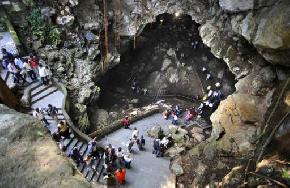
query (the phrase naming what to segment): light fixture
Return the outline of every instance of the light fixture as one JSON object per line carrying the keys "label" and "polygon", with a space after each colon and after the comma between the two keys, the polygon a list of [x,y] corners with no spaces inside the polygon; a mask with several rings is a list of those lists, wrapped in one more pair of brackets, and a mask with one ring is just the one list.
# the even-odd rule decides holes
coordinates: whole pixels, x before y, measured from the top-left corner
{"label": "light fixture", "polygon": [[164,20],[162,19],[160,19],[160,21],[162,24]]}
{"label": "light fixture", "polygon": [[179,11],[178,13],[177,11],[175,14],[175,17],[179,17],[180,15]]}

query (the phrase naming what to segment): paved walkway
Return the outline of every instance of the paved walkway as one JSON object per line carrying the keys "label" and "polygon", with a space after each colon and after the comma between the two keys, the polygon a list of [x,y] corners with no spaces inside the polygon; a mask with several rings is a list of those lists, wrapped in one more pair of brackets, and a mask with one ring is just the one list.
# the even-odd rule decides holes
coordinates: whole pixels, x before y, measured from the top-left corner
{"label": "paved walkway", "polygon": [[170,162],[168,158],[156,158],[152,153],[153,147],[152,149],[153,142],[152,138],[148,137],[147,132],[150,128],[156,125],[161,125],[167,128],[171,123],[171,121],[164,120],[161,114],[156,114],[149,117],[143,119],[131,125],[131,130],[123,129],[118,130],[104,138],[101,141],[102,144],[107,145],[110,143],[116,148],[121,147],[126,151],[128,150],[126,145],[131,136],[134,127],[137,127],[140,136],[143,135],[146,141],[146,146],[145,144],[146,151],[138,151],[136,143],[133,147],[133,155],[132,168],[127,171],[126,180],[127,184],[123,187],[138,188],[169,188],[174,187],[174,180],[170,172],[169,167]]}

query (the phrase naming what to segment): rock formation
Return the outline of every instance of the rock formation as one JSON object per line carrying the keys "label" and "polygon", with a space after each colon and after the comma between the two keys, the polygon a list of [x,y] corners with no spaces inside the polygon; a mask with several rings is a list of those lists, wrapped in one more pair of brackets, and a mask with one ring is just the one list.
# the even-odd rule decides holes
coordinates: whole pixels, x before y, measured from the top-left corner
{"label": "rock formation", "polygon": [[38,120],[30,116],[15,111],[3,105],[0,105],[0,136],[1,134],[0,143],[0,166],[1,170],[0,183],[0,187],[76,187],[91,187],[89,183],[78,173],[72,164],[64,154],[59,149],[56,144],[51,138],[51,137],[45,130],[42,123]]}

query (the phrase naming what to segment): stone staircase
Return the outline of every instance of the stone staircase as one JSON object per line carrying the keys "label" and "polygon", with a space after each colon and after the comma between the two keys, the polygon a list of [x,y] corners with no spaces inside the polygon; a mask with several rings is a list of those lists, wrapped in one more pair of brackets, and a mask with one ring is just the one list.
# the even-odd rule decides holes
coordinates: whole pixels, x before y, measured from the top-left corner
{"label": "stone staircase", "polygon": [[[65,116],[62,110],[62,105],[64,98],[63,94],[58,87],[54,84],[48,86],[44,86],[43,84],[38,81],[34,81],[24,86],[24,90],[29,88],[30,92],[31,109],[26,113],[32,115],[34,108],[38,108],[45,109],[49,103],[58,108],[58,112],[57,116],[59,121],[66,120]],[[97,185],[98,184],[103,183],[103,175],[104,167],[103,165],[104,163],[102,155],[100,158],[93,159],[89,164],[83,164],[75,165],[78,169],[88,181],[93,183]],[[82,138],[80,138],[71,128],[71,134],[69,139],[65,139],[60,142],[63,147],[63,151],[67,157],[69,153],[74,147],[78,147],[83,157],[86,158],[88,151],[88,142]],[[51,135],[57,131],[57,122],[45,113],[45,117],[48,121],[50,125],[46,127]],[[2,71],[2,77],[6,77],[3,73]],[[7,77],[7,82],[11,80]]]}

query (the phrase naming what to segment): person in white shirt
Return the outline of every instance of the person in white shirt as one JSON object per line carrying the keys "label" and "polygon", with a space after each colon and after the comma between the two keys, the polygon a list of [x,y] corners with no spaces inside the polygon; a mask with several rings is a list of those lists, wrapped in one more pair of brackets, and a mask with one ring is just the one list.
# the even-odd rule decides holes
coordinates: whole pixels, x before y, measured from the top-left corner
{"label": "person in white shirt", "polygon": [[38,108],[37,107],[33,113],[33,116],[37,118],[43,122],[44,122],[47,127],[49,124],[47,120],[46,120],[43,112]]}
{"label": "person in white shirt", "polygon": [[40,64],[39,65],[39,73],[41,80],[44,85],[48,85],[47,74],[46,76],[46,71],[45,67]]}
{"label": "person in white shirt", "polygon": [[37,79],[37,75],[36,74],[33,70],[30,65],[26,60],[23,64],[23,70],[25,68],[28,74],[32,80],[36,80]]}
{"label": "person in white shirt", "polygon": [[139,132],[135,126],[133,133],[132,131],[132,139],[137,139],[139,135]]}
{"label": "person in white shirt", "polygon": [[48,80],[50,80],[52,77],[52,73],[49,67],[47,66],[45,66],[45,72]]}
{"label": "person in white shirt", "polygon": [[175,125],[177,125],[177,122],[178,118],[175,112],[173,115],[173,117],[172,124]]}
{"label": "person in white shirt", "polygon": [[14,60],[16,66],[17,66],[21,69],[23,69],[23,64],[24,64],[22,60],[20,59],[22,58],[16,57]]}
{"label": "person in white shirt", "polygon": [[124,159],[124,149],[123,151],[121,147],[119,147],[116,153],[116,154],[118,161],[119,165],[122,166]]}
{"label": "person in white shirt", "polygon": [[129,169],[131,168],[131,164],[132,158],[131,159],[130,154],[126,154],[124,157],[125,167]]}
{"label": "person in white shirt", "polygon": [[12,60],[8,65],[7,67],[9,72],[12,74],[13,74],[14,82],[15,83],[19,83],[20,78],[23,82],[22,84],[24,84],[26,81],[22,76],[20,73],[20,70],[16,68],[18,67],[15,66],[15,64]]}

